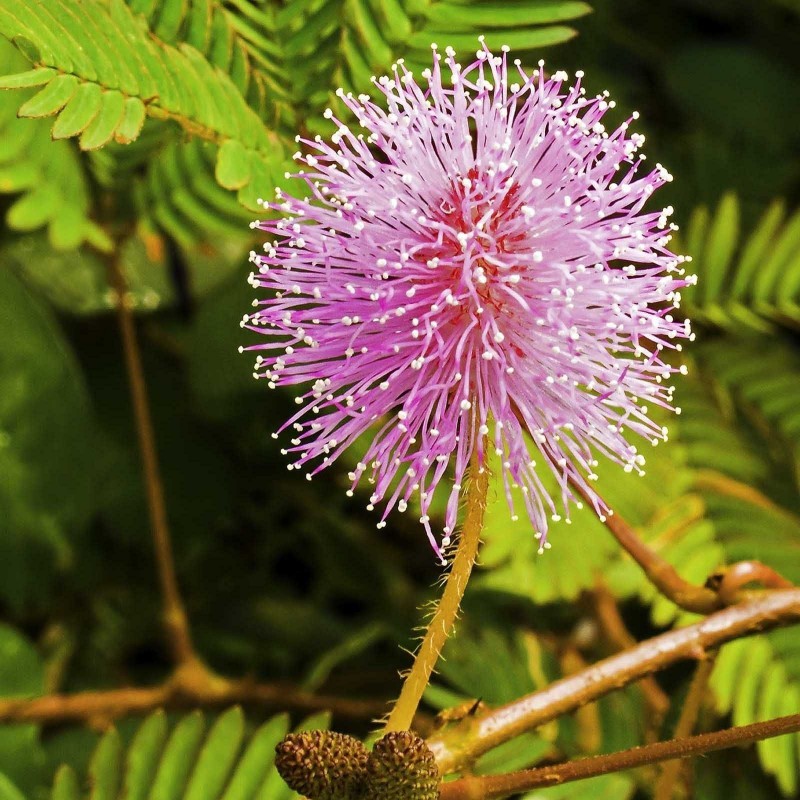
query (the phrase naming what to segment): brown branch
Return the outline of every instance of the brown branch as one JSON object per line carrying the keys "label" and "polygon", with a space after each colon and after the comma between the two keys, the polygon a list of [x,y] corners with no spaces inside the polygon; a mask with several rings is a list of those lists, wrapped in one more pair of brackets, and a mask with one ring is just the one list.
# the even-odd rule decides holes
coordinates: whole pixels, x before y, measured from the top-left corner
{"label": "brown branch", "polygon": [[[716,651],[712,651],[698,664],[689,687],[680,715],[673,734],[675,740],[686,738],[690,736],[696,724],[705,695],[716,658]],[[680,760],[672,760],[665,765],[657,783],[654,794],[654,800],[670,800],[673,796],[675,787],[679,780],[683,765]]]}
{"label": "brown branch", "polygon": [[585,758],[563,764],[544,767],[502,775],[483,777],[468,777],[441,785],[440,800],[498,800],[520,792],[576,781],[668,760],[681,759],[800,731],[800,713],[776,719],[675,740],[660,742],[610,754]]}
{"label": "brown branch", "polygon": [[109,280],[116,296],[117,319],[121,335],[139,446],[157,566],[164,606],[163,617],[169,644],[175,661],[179,665],[197,662],[192,643],[188,620],[177,583],[164,495],[146,386],[127,284],[119,262],[119,247],[107,259]]}
{"label": "brown branch", "polygon": [[[58,694],[29,699],[0,699],[0,723],[31,722],[48,725],[78,722],[104,726],[121,717],[146,714],[161,707],[176,708],[214,707],[235,704],[244,704],[283,710],[296,710],[307,712],[330,710],[334,715],[344,718],[368,720],[386,711],[386,702],[344,698],[307,692],[289,684],[260,684],[249,680],[231,681],[219,677],[203,688],[189,685],[176,678],[158,686],[144,688],[134,687],[70,694]],[[419,720],[423,727],[431,723],[426,717]]]}
{"label": "brown branch", "polygon": [[717,593],[721,601],[727,605],[735,602],[742,588],[749,583],[757,582],[766,588],[775,589],[791,588],[793,584],[775,570],[759,561],[740,561],[720,571],[718,578]]}
{"label": "brown branch", "polygon": [[602,660],[582,672],[562,679],[545,688],[496,709],[463,721],[431,737],[427,743],[435,755],[442,774],[447,774],[473,762],[477,757],[503,743],[600,697],[680,660],[701,658],[706,650],[736,638],[779,625],[800,621],[800,589],[771,591],[715,613],[698,623],[662,634],[621,653]]}
{"label": "brown branch", "polygon": [[[716,592],[708,588],[695,585],[683,579],[671,564],[646,545],[627,521],[615,512],[607,514],[603,520],[606,527],[621,545],[643,570],[650,581],[661,593],[685,610],[697,613],[710,613],[723,605]],[[594,507],[594,502],[582,484],[572,480],[571,485],[588,505]]]}

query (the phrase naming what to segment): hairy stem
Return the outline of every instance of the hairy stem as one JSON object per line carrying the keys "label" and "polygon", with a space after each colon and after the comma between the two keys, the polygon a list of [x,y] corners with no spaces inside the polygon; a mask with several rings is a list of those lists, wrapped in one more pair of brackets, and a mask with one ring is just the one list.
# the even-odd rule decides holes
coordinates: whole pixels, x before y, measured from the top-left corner
{"label": "hairy stem", "polygon": [[107,258],[109,280],[116,295],[117,319],[121,335],[142,465],[155,554],[164,607],[163,614],[167,637],[175,662],[180,665],[196,662],[187,617],[176,579],[165,501],[144,374],[127,284],[119,262],[119,249]]}
{"label": "hairy stem", "polygon": [[471,763],[479,756],[504,742],[627,685],[645,676],[681,660],[703,658],[707,649],[717,647],[725,642],[782,624],[800,621],[800,589],[766,591],[759,596],[717,612],[698,623],[668,632],[601,661],[581,672],[559,680],[541,690],[483,714],[465,720],[430,738],[427,743],[434,754],[442,774],[453,772]]}
{"label": "hairy stem", "polygon": [[[716,651],[711,651],[704,660],[699,662],[692,680],[673,734],[675,740],[683,739],[690,736],[696,724],[716,658]],[[665,765],[657,783],[654,795],[654,800],[671,800],[682,771],[682,762],[678,760],[672,760]]]}
{"label": "hairy stem", "polygon": [[498,800],[524,791],[576,781],[673,759],[681,759],[800,731],[800,713],[772,720],[700,735],[651,744],[611,754],[580,759],[571,762],[501,775],[484,777],[467,777],[441,785],[440,800]]}
{"label": "hairy stem", "polygon": [[384,732],[408,730],[441,651],[453,627],[477,554],[483,524],[489,480],[488,470],[478,465],[476,457],[471,465],[466,498],[466,515],[456,554],[447,578],[444,591],[429,624],[410,671],[406,677],[399,696],[384,727]]}

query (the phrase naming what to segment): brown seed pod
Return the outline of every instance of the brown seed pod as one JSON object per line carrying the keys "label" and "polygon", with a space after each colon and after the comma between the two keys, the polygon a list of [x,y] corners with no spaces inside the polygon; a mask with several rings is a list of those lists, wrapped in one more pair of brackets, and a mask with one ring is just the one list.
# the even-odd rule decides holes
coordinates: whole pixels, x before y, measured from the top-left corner
{"label": "brown seed pod", "polygon": [[366,800],[438,800],[440,777],[433,753],[422,739],[409,731],[389,732],[376,743],[367,763]]}
{"label": "brown seed pod", "polygon": [[276,747],[275,767],[292,790],[313,800],[359,800],[363,797],[369,753],[360,741],[350,736],[329,731],[318,730],[287,735]]}

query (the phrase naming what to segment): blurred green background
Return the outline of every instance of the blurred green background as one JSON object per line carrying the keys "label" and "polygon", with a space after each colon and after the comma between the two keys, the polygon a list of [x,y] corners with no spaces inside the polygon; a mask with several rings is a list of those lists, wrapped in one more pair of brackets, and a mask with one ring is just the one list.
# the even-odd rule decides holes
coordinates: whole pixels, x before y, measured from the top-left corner
{"label": "blurred green background", "polygon": [[[0,97],[0,359],[0,696],[27,696],[161,681],[171,667],[160,624],[160,602],[122,349],[101,249],[110,228],[125,237],[119,260],[132,290],[164,481],[178,573],[198,650],[216,671],[291,682],[345,696],[390,700],[423,602],[435,596],[439,567],[414,516],[393,515],[382,532],[365,508],[367,492],[345,497],[347,459],[308,482],[287,470],[271,433],[292,410],[292,395],[255,383],[240,319],[249,307],[250,212],[214,176],[217,151],[168,121],[148,121],[136,142],[83,154],[73,139],[50,141],[51,119],[17,119],[17,109],[34,91],[0,93]],[[720,564],[755,557],[800,581],[800,213],[800,4],[794,0],[598,0],[589,4],[560,2],[365,3],[352,0],[216,0],[206,4],[227,23],[251,70],[242,96],[290,152],[295,131],[326,132],[320,113],[337,81],[354,86],[404,52],[421,61],[429,40],[469,42],[506,12],[551,14],[560,27],[545,50],[522,23],[494,33],[520,43],[527,63],[585,71],[588,91],[611,90],[618,121],[639,109],[648,158],[665,164],[676,178],[657,199],[676,208],[680,249],[692,254],[701,282],[685,298],[699,338],[683,353],[691,370],[676,394],[684,413],[670,422],[672,441],[654,451],[644,480],[604,468],[599,489],[687,579],[700,582]],[[465,620],[429,695],[429,711],[467,697],[503,702],[611,651],[594,607],[597,574],[602,575],[638,639],[688,619],[653,591],[588,513],[552,530],[553,551],[539,559],[528,529],[509,520],[501,495],[494,491],[481,567],[467,596]],[[701,726],[766,718],[800,709],[800,633],[792,629],[728,646],[717,664]],[[644,741],[650,724],[641,691],[629,688],[490,757],[483,769],[505,770],[550,758],[616,749]],[[698,799],[795,797],[800,780],[800,737],[699,760],[690,786]],[[85,769],[97,734],[77,725],[0,727],[0,771],[28,798],[46,795],[58,763]],[[652,775],[622,775],[532,794],[532,798],[650,797]],[[163,42],[185,41],[194,3],[128,2]],[[657,734],[668,736],[688,683],[689,670],[674,669],[659,678],[673,705]],[[28,69],[18,49],[0,40],[0,73]],[[0,2],[0,31],[8,35],[16,0]],[[364,735],[370,725],[336,720],[337,728]],[[283,154],[278,152],[268,181],[283,173]],[[269,715],[257,708],[246,715],[251,725]],[[119,727],[127,737],[137,724],[126,720]]]}

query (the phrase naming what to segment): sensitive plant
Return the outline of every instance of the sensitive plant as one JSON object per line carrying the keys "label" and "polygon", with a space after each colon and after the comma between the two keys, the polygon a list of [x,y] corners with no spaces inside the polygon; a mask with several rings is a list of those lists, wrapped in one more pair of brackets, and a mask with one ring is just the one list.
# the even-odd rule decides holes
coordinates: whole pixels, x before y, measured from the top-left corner
{"label": "sensitive plant", "polygon": [[[509,81],[507,46],[496,57],[482,40],[474,62],[463,69],[448,46],[445,77],[436,44],[421,87],[401,61],[374,83],[384,97],[379,105],[368,96],[337,93],[362,130],[357,133],[327,110],[337,129],[330,141],[297,139],[311,152],[294,154],[310,195],[302,199],[282,195],[267,207],[284,215],[254,225],[278,237],[250,258],[258,267],[250,283],[272,291],[241,324],[269,336],[255,367],[271,386],[314,382],[296,401],[303,407],[282,426],[293,429],[291,470],[308,467],[307,478],[330,463],[380,418],[384,423],[350,477],[354,488],[369,469],[370,509],[389,495],[379,529],[395,503],[403,511],[418,492],[422,523],[438,556],[450,543],[468,470],[474,485],[466,498],[467,516],[443,594],[385,727],[389,732],[408,728],[453,623],[476,558],[486,497],[487,446],[500,458],[507,501],[514,512],[513,489],[519,489],[542,554],[547,547],[547,517],[568,519],[573,492],[589,500],[603,521],[611,512],[589,486],[597,463],[592,447],[640,473],[645,458],[622,436],[625,427],[657,443],[667,432],[648,417],[649,405],[668,406],[672,389],[662,383],[677,369],[661,358],[665,348],[680,349],[675,339],[691,337],[689,322],[673,319],[682,288],[693,283],[668,247],[671,208],[643,210],[651,194],[671,177],[661,165],[643,173],[642,136],[628,132],[631,119],[609,134],[601,120],[612,105],[606,94],[587,99],[579,81],[562,91],[566,74],[545,77],[543,61],[530,76],[517,59]],[[429,507],[451,461],[454,465],[441,542],[432,533]],[[544,489],[528,439],[559,482],[559,507]]]}
{"label": "sensitive plant", "polygon": [[[417,80],[401,61],[389,76],[373,80],[380,97],[339,93],[357,128],[326,113],[337,126],[330,140],[297,138],[303,149],[295,154],[308,196],[283,196],[266,206],[276,214],[257,226],[272,236],[261,254],[253,253],[252,285],[266,289],[242,323],[268,338],[250,348],[259,352],[255,372],[271,386],[312,384],[296,401],[303,407],[280,429],[291,431],[291,469],[305,470],[308,477],[328,465],[369,428],[378,425],[369,449],[350,476],[353,490],[365,474],[371,487],[370,509],[383,502],[380,529],[393,506],[404,512],[414,494],[419,495],[420,520],[440,557],[456,528],[459,499],[473,452],[482,467],[490,447],[499,459],[511,513],[517,488],[542,550],[547,546],[548,520],[568,519],[579,490],[602,515],[609,510],[591,487],[599,453],[640,472],[645,461],[626,430],[657,444],[667,432],[647,414],[653,407],[669,405],[672,389],[664,382],[679,368],[665,358],[691,336],[688,320],[672,317],[682,289],[692,281],[669,248],[672,209],[644,206],[657,188],[672,177],[660,164],[651,169],[639,151],[644,137],[629,129],[635,116],[608,131],[602,120],[614,104],[605,93],[588,98],[579,74],[571,87],[562,71],[547,77],[543,63],[530,75],[516,58],[509,71],[507,48],[497,57],[483,43],[472,63],[462,68],[449,47],[444,62],[434,44],[433,65]],[[430,510],[437,487],[445,480],[448,499],[441,537],[433,531]],[[553,499],[537,472],[537,460],[556,477],[559,495]]]}
{"label": "sensitive plant", "polygon": [[[332,708],[336,725],[364,734],[394,691],[403,658],[390,656],[436,571],[426,548],[415,546],[418,525],[389,510],[427,502],[428,532],[449,561],[448,538],[459,542],[450,570],[463,579],[482,537],[481,571],[472,582],[465,623],[451,639],[426,703],[443,709],[442,728],[413,746],[436,770],[513,773],[437,784],[428,770],[428,793],[454,798],[494,795],[525,776],[512,772],[546,758],[550,764],[527,788],[576,776],[581,764],[551,765],[561,753],[623,751],[600,760],[604,769],[656,758],[647,747],[633,755],[624,748],[673,734],[686,735],[701,699],[709,727],[730,712],[740,742],[793,730],[795,722],[760,723],[797,712],[800,667],[794,629],[738,640],[683,681],[690,700],[680,709],[655,680],[615,691],[644,674],[748,632],[797,618],[797,217],[773,196],[794,197],[795,54],[779,2],[725,9],[603,4],[581,22],[578,42],[548,57],[548,64],[587,67],[586,86],[607,86],[625,108],[642,107],[649,151],[676,172],[635,218],[672,203],[684,219],[689,209],[728,193],[713,215],[700,206],[664,251],[693,254],[700,284],[680,286],[688,277],[665,268],[675,295],[646,306],[662,309],[664,324],[695,320],[702,339],[678,356],[687,328],[639,346],[673,367],[686,362],[690,375],[676,383],[681,417],[670,420],[669,390],[661,383],[657,402],[627,390],[609,403],[587,386],[627,359],[635,370],[647,360],[628,337],[631,350],[599,349],[580,386],[558,384],[559,370],[526,370],[529,379],[555,380],[542,408],[554,416],[567,403],[607,412],[575,431],[535,422],[562,442],[536,442],[536,430],[507,402],[517,434],[521,431],[543,487],[512,474],[514,438],[503,434],[497,447],[497,392],[479,398],[434,384],[447,427],[424,417],[405,452],[383,434],[383,451],[402,458],[394,477],[364,454],[385,424],[395,430],[424,412],[423,383],[371,385],[363,399],[378,419],[325,453],[326,432],[293,429],[337,410],[315,396],[311,362],[298,360],[297,330],[284,322],[261,339],[263,375],[284,347],[293,346],[302,414],[284,429],[292,472],[286,473],[267,432],[291,415],[289,389],[265,396],[234,347],[259,340],[234,326],[251,291],[240,278],[247,251],[264,233],[246,229],[258,198],[286,190],[277,205],[315,199],[310,173],[329,168],[319,145],[361,154],[359,113],[378,125],[388,86],[371,87],[369,76],[412,72],[422,94],[432,41],[455,46],[463,58],[484,30],[491,51],[510,43],[524,65],[535,65],[541,47],[567,40],[586,3],[327,0],[273,6],[263,0],[0,0],[0,33],[15,44],[0,48],[0,191],[10,198],[0,253],[0,595],[9,625],[0,628],[0,694],[27,698],[0,702],[2,791],[16,798],[14,782],[27,797],[41,794],[50,774],[43,763],[67,760],[80,770],[90,747],[77,722],[97,723],[159,707],[243,704],[250,722],[263,702],[284,708]],[[246,723],[240,711],[223,714],[203,742],[201,719],[189,713],[170,736],[160,713],[149,719],[127,747],[111,729],[91,758],[91,783],[109,795],[156,792],[168,781],[180,795],[290,797],[273,768],[271,751],[289,727],[284,715],[256,732],[239,759]],[[513,311],[521,327],[528,312],[507,300],[520,274],[518,294],[531,308],[530,266],[506,261],[501,229],[461,210],[516,198],[485,175],[456,180],[439,222],[451,263],[475,255],[487,262],[449,271],[467,326]],[[736,760],[736,785],[752,797],[794,796],[798,774],[796,735],[766,739]],[[133,387],[164,606],[166,651],[156,643],[150,555],[133,438],[118,425],[126,370]],[[456,352],[434,335],[434,286],[400,303],[418,309],[383,325],[399,345],[437,356],[442,366]],[[324,796],[330,768],[342,768],[323,733],[283,742],[301,780]],[[638,790],[664,798],[689,777],[608,775],[608,783],[573,784],[569,795],[627,797]],[[531,361],[490,338],[463,342],[483,375],[497,358],[516,370],[495,383],[510,399],[522,372]],[[413,771],[388,743],[366,759],[388,789],[415,796]],[[383,485],[379,536],[354,502],[319,495],[342,483],[363,496]],[[731,777],[725,760],[697,760],[698,795],[722,797]],[[597,424],[618,425],[628,444],[640,447],[670,423],[670,446],[648,452],[647,475],[611,429],[596,439]],[[338,676],[384,675],[377,701],[337,696]],[[465,425],[472,462],[456,480],[459,451],[424,436]],[[464,114],[496,118],[473,63]],[[508,80],[521,84],[517,104],[507,106],[517,119],[538,87],[523,88],[531,74],[507,60]],[[387,183],[398,200],[445,193],[445,186]],[[55,792],[64,800],[82,795],[70,769],[59,770]],[[410,250],[431,232],[402,206]],[[630,263],[639,277],[657,272],[631,256],[606,271],[613,277]],[[223,672],[285,677],[297,684],[224,678]],[[623,627],[632,620],[643,639],[658,628],[684,626],[636,644]],[[283,178],[289,154],[299,149],[301,180]],[[415,256],[401,267],[406,292],[417,281]],[[198,638],[195,644],[172,564],[176,563]],[[123,333],[125,362],[115,353],[112,308]],[[381,338],[347,315],[372,352]],[[452,99],[449,66],[439,62],[445,106]],[[364,145],[384,170],[392,166],[376,141]],[[459,518],[442,509],[460,482]],[[619,184],[640,159],[638,150],[609,182]],[[606,538],[614,532],[651,581]],[[149,684],[160,669],[158,685],[72,691],[115,683]],[[598,122],[623,141],[610,108]],[[446,116],[442,106],[419,108],[421,121]],[[555,459],[598,481],[577,483]],[[281,287],[260,286],[259,312]],[[416,490],[407,468],[431,467]],[[279,253],[303,250],[269,233]],[[403,132],[383,122],[385,138],[401,144]],[[546,723],[578,708],[573,726]],[[643,161],[629,183],[638,183],[654,171]],[[630,399],[656,426],[627,414]],[[701,750],[732,740],[713,732]],[[389,727],[407,727],[406,711],[389,719]],[[732,34],[726,43],[712,41],[720,24]],[[484,78],[495,84],[489,55],[483,55]],[[296,480],[295,463],[319,480]],[[557,93],[568,99],[574,89],[565,77]],[[558,552],[537,557],[549,537]],[[739,591],[747,580],[769,590]],[[325,728],[325,714],[302,725]]]}

